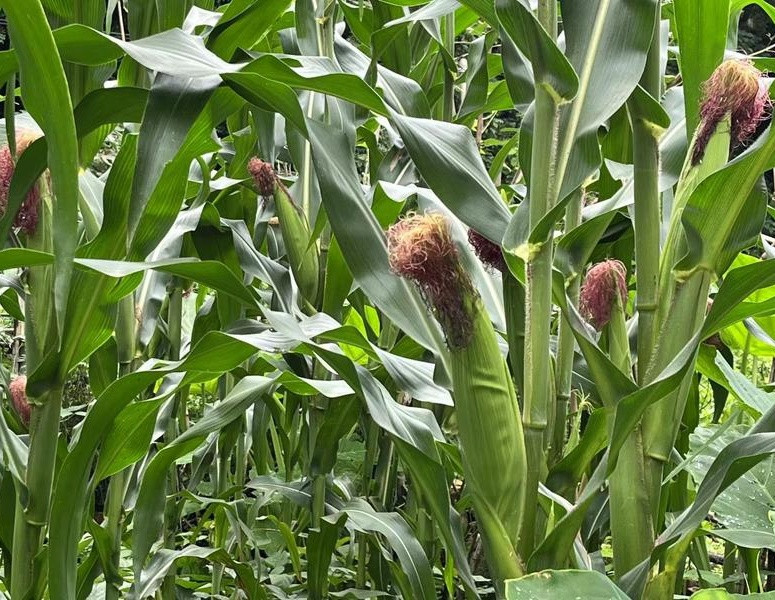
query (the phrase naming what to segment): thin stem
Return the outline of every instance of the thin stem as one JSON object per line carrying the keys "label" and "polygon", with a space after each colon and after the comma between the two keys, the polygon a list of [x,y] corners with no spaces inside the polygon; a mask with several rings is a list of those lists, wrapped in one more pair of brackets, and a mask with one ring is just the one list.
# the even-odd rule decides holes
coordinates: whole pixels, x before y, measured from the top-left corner
{"label": "thin stem", "polygon": [[[380,430],[377,424],[368,415],[364,417],[368,422],[368,426],[366,438],[366,455],[364,460],[362,478],[362,494],[368,500],[370,496],[372,486],[374,466],[374,462],[377,454]],[[364,533],[357,533],[358,545],[358,560],[356,576],[356,585],[357,589],[365,589],[368,551],[368,536]]]}
{"label": "thin stem", "polygon": [[[724,544],[724,556],[722,568],[722,576],[724,580],[729,579],[734,575],[737,569],[737,547],[732,542],[726,541]],[[736,590],[736,581],[729,581],[723,585],[729,592],[734,593]]]}
{"label": "thin stem", "polygon": [[105,510],[106,526],[111,537],[111,562],[113,569],[111,574],[105,574],[106,582],[105,598],[109,600],[120,598],[120,592],[121,580],[110,581],[109,575],[119,573],[120,560],[121,538],[123,526],[123,503],[131,473],[131,468],[127,468],[112,476],[109,483]]}
{"label": "thin stem", "polygon": [[[559,325],[555,379],[556,384],[554,428],[551,445],[551,453],[553,460],[558,460],[562,457],[566,432],[566,422],[571,391],[575,341],[572,329],[566,319],[562,318]],[[583,189],[576,190],[566,209],[565,222],[565,233],[569,232],[581,223],[581,212],[583,196]],[[578,301],[580,288],[580,278],[577,273],[567,282],[567,294],[572,304],[576,305]]]}
{"label": "thin stem", "polygon": [[[523,422],[528,460],[525,509],[520,542],[521,557],[526,558],[532,553],[535,541],[536,513],[538,504],[538,484],[544,476],[546,465],[543,437],[548,421],[548,412],[552,402],[550,336],[552,309],[552,279],[553,242],[549,236],[536,248],[531,248],[526,265],[526,307]],[[555,134],[558,112],[555,100],[545,88],[537,86],[536,91],[534,131],[531,164],[529,227],[534,228],[556,201],[558,192],[554,169],[556,154]]]}
{"label": "thin stem", "polygon": [[[691,369],[676,390],[651,407],[646,413],[642,422],[646,472],[652,508],[651,512],[656,530],[661,520],[661,499],[663,469],[668,460],[680,426],[692,378]],[[704,318],[711,276],[708,271],[699,271],[683,282],[676,282],[669,311],[660,332],[660,346],[646,374],[647,381],[654,379],[684,347],[699,329]]]}
{"label": "thin stem", "polygon": [[[643,384],[646,369],[655,346],[656,324],[656,314],[658,299],[660,247],[661,201],[659,186],[659,146],[655,131],[640,115],[633,115],[634,206],[635,257],[637,278],[637,292],[636,307],[638,314],[637,356],[638,362],[638,381]],[[652,40],[640,85],[656,99],[660,99],[662,79],[660,63],[660,19],[656,17]]]}
{"label": "thin stem", "polygon": [[557,35],[557,4],[556,0],[540,0],[538,4],[537,15],[539,21],[552,38],[554,40]]}
{"label": "thin stem", "polygon": [[54,473],[62,399],[63,384],[57,384],[51,390],[36,398],[31,398],[30,439],[26,481],[28,493],[26,505],[17,497],[14,527],[11,593],[11,598],[25,598],[35,584],[34,575],[35,560],[42,548],[48,517]]}
{"label": "thin stem", "polygon": [[[222,434],[217,441],[215,461],[215,495],[220,498],[229,486],[228,475],[231,448],[226,445]],[[214,547],[224,547],[227,530],[227,524],[222,508],[220,507],[215,510]],[[212,592],[214,596],[220,594],[224,568],[224,564],[217,564],[213,566],[212,581]],[[229,373],[225,373],[218,382],[218,393],[220,401],[226,397],[233,387],[233,376]]]}
{"label": "thin stem", "polygon": [[[108,486],[106,509],[106,526],[111,542],[111,573],[105,573],[106,589],[105,596],[107,600],[113,600],[120,597],[120,589],[122,581],[119,577],[111,582],[110,576],[119,574],[121,543],[124,520],[123,503],[133,468],[129,467],[111,477]],[[135,350],[135,309],[134,294],[129,294],[120,301],[115,332],[116,336],[119,365],[119,378],[131,373]]]}
{"label": "thin stem", "polygon": [[[167,323],[170,346],[169,358],[173,361],[177,361],[181,358],[182,336],[182,316],[183,292],[179,281],[174,280],[172,289],[169,296]],[[173,464],[168,474],[169,490],[171,498],[165,508],[165,521],[164,542],[165,548],[174,549],[177,524],[177,493],[179,489],[177,466]],[[173,400],[173,405],[166,428],[165,437],[167,444],[178,436],[178,412],[186,410],[181,401],[181,395],[178,391]],[[176,568],[173,564],[163,582],[163,597],[175,597]]]}

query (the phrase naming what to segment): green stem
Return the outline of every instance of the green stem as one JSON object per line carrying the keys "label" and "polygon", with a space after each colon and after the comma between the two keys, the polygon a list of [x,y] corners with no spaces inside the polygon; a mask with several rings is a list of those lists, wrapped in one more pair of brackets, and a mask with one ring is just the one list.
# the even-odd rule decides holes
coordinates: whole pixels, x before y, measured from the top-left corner
{"label": "green stem", "polygon": [[[549,236],[536,247],[531,247],[526,266],[526,309],[523,420],[528,461],[525,508],[520,545],[521,557],[528,557],[534,548],[535,540],[536,512],[538,504],[538,485],[545,473],[544,432],[548,422],[548,412],[552,402],[550,341],[552,308],[552,278],[553,242]],[[536,86],[534,131],[531,164],[529,225],[532,231],[556,201],[558,190],[554,171],[556,147],[555,143],[558,112],[554,98],[543,86]]]}
{"label": "green stem", "polygon": [[25,506],[21,499],[17,498],[14,528],[12,573],[10,590],[12,598],[25,598],[32,590],[35,583],[34,561],[42,549],[48,517],[56,459],[56,455],[62,400],[63,385],[59,383],[42,395],[29,400],[32,405],[30,421],[30,436],[26,483],[28,493]]}
{"label": "green stem", "polygon": [[744,346],[741,357],[740,364],[740,372],[745,375],[747,368],[748,360],[750,356],[750,350],[752,337],[750,331],[746,330],[746,337]]}
{"label": "green stem", "polygon": [[516,388],[521,408],[524,401],[524,368],[525,346],[525,287],[508,271],[503,273],[503,292],[507,331],[507,338],[509,350],[508,355],[511,372]]}
{"label": "green stem", "polygon": [[312,528],[319,528],[321,520],[325,515],[326,479],[326,474],[318,474],[313,478],[312,499]]}
{"label": "green stem", "polygon": [[381,436],[379,447],[380,447],[376,478],[379,483],[379,505],[382,510],[388,512],[392,510],[394,506],[395,488],[396,483],[397,463],[395,448],[393,442],[389,436]]}
{"label": "green stem", "polygon": [[128,467],[111,477],[108,488],[105,512],[106,520],[106,527],[108,528],[111,541],[111,572],[105,574],[106,584],[105,598],[109,600],[120,598],[120,589],[122,581],[120,576],[111,581],[113,577],[119,575],[120,560],[121,538],[123,526],[123,504],[132,469]]}
{"label": "green stem", "polygon": [[[105,509],[106,525],[111,543],[111,573],[105,573],[106,583],[105,600],[113,600],[119,598],[122,580],[119,575],[121,543],[124,520],[123,503],[131,475],[132,468],[129,467],[111,477],[108,486],[107,500]],[[119,365],[119,378],[131,373],[135,350],[135,309],[134,294],[129,294],[119,302],[118,316],[115,330]]]}
{"label": "green stem", "polygon": [[[551,446],[552,461],[557,461],[562,457],[566,433],[566,422],[571,391],[574,356],[575,340],[572,328],[565,318],[562,318],[559,325],[555,379],[556,384],[554,425]],[[574,197],[570,200],[566,209],[565,220],[565,233],[569,232],[581,223],[581,212],[583,196],[583,189],[574,191]],[[567,284],[567,294],[571,303],[575,306],[578,302],[580,287],[580,278],[575,273]]]}
{"label": "green stem", "polygon": [[[681,423],[692,378],[691,369],[676,390],[647,409],[642,422],[646,472],[655,527],[660,523],[663,469],[669,458]],[[651,381],[665,368],[690,340],[699,329],[704,318],[712,273],[703,270],[694,273],[687,280],[676,282],[667,315],[659,335],[660,343],[646,374],[646,381]]]}
{"label": "green stem", "polygon": [[[621,577],[648,557],[653,546],[654,529],[651,517],[649,489],[646,478],[642,432],[639,422],[623,444],[615,469],[609,478],[610,516],[612,543],[614,550],[614,567],[616,576]],[[608,349],[611,360],[622,372],[631,378],[632,366],[626,324],[624,307],[618,297],[610,321],[605,328],[608,344]],[[613,427],[615,412],[614,407],[607,407],[609,433]]]}
{"label": "green stem", "polygon": [[759,565],[760,549],[756,548],[741,548],[740,551],[744,560],[746,574],[747,590],[747,594],[756,594],[764,591]]}
{"label": "green stem", "polygon": [[[367,415],[363,416],[368,422],[368,426],[366,438],[366,453],[363,466],[362,481],[362,494],[368,500],[371,494],[374,462],[377,454],[380,430],[377,424]],[[365,589],[366,583],[366,575],[368,552],[368,536],[364,533],[357,533],[358,545],[358,559],[356,577],[356,589]]]}
{"label": "green stem", "polygon": [[[638,315],[637,355],[638,363],[638,380],[642,383],[655,346],[656,324],[656,314],[658,298],[660,249],[661,199],[659,188],[659,146],[656,133],[643,116],[633,114],[634,208],[635,255],[637,279],[637,290],[636,307]],[[660,67],[660,19],[656,17],[652,40],[640,85],[657,100],[661,97],[662,77]]]}
{"label": "green stem", "polygon": [[[724,558],[722,568],[722,576],[724,580],[731,578],[735,573],[737,569],[737,547],[732,542],[726,541],[724,544]],[[736,581],[729,581],[723,585],[730,593],[734,593],[736,590]]]}
{"label": "green stem", "polygon": [[557,36],[557,0],[540,0],[538,4],[537,15],[539,21],[554,41]]}
{"label": "green stem", "polygon": [[[173,361],[179,360],[181,356],[182,334],[183,291],[179,281],[173,280],[173,287],[169,296],[167,320],[170,345],[169,359]],[[165,548],[174,549],[177,526],[177,493],[179,489],[177,466],[173,464],[168,475],[170,498],[165,509],[164,544]],[[179,433],[178,431],[179,411],[185,411],[185,407],[181,401],[181,394],[179,391],[174,398],[165,434],[167,444],[175,439]],[[173,564],[165,578],[162,587],[162,595],[166,598],[175,598],[176,569]]]}

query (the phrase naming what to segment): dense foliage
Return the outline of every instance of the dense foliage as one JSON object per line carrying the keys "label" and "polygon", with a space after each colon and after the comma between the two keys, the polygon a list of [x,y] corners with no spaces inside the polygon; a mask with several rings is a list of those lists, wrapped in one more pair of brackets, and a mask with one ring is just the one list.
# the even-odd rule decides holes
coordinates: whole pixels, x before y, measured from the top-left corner
{"label": "dense foliage", "polygon": [[770,78],[775,8],[764,0],[343,0],[2,0],[0,79],[5,84],[0,152],[0,350],[0,593],[9,598],[476,598],[723,599],[775,590],[773,453],[775,442],[775,248],[770,190],[775,157]]}

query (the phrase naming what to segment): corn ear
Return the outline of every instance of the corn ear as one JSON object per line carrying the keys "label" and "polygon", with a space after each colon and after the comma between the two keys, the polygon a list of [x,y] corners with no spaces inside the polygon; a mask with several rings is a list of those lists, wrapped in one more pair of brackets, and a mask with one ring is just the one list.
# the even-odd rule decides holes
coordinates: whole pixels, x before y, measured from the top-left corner
{"label": "corn ear", "polygon": [[520,414],[514,387],[505,361],[501,355],[492,325],[478,295],[470,292],[468,299],[472,324],[472,335],[469,343],[463,347],[452,349],[450,365],[454,391],[458,426],[467,486],[472,496],[475,511],[494,580],[500,582],[522,575],[522,569],[516,553],[525,494],[526,455]]}
{"label": "corn ear", "polygon": [[306,217],[298,208],[288,194],[287,188],[278,181],[274,193],[275,206],[290,266],[303,298],[313,306],[317,306],[320,275],[318,249],[315,243],[310,243],[311,237],[309,225]]}

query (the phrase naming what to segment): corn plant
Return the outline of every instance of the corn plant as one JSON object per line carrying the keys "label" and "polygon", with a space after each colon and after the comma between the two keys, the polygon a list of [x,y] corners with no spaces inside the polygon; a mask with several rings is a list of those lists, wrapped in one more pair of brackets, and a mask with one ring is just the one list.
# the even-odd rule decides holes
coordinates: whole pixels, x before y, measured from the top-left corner
{"label": "corn plant", "polygon": [[11,332],[3,350],[0,415],[0,593],[9,598],[371,598],[728,598],[775,589],[770,474],[774,451],[775,257],[770,201],[775,141],[770,125],[770,47],[749,45],[741,34],[753,17],[775,27],[775,10],[764,0],[467,0],[324,2],[277,0],[0,0],[7,36],[0,58],[4,110],[0,143],[0,320]]}

